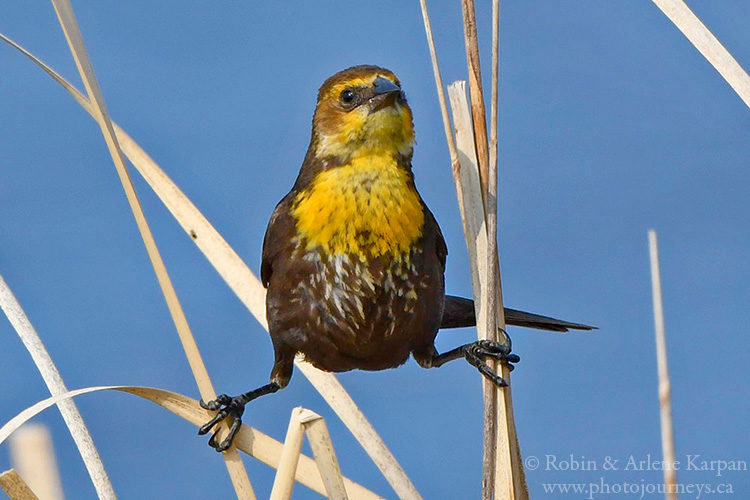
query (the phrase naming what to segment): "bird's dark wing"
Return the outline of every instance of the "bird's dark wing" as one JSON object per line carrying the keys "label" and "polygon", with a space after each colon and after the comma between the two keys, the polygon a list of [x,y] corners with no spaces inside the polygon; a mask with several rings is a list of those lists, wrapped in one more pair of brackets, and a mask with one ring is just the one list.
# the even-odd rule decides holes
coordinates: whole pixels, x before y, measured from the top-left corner
{"label": "bird's dark wing", "polygon": [[435,241],[435,251],[444,273],[448,253],[446,244],[439,226],[434,216],[424,202],[422,202],[425,216],[424,227],[423,231],[426,237]]}
{"label": "bird's dark wing", "polygon": [[290,205],[294,196],[294,190],[288,194],[278,203],[271,216],[265,235],[263,244],[261,268],[261,280],[264,287],[268,287],[269,282],[273,271],[273,264],[275,260],[283,250],[291,244],[294,234],[294,223],[290,211]]}
{"label": "bird's dark wing", "polygon": [[[505,308],[505,320],[508,325],[519,326],[544,330],[566,332],[570,329],[583,330],[597,329],[591,326],[570,322],[513,309]],[[440,329],[476,326],[476,321],[473,300],[454,296],[445,295],[444,310]]]}

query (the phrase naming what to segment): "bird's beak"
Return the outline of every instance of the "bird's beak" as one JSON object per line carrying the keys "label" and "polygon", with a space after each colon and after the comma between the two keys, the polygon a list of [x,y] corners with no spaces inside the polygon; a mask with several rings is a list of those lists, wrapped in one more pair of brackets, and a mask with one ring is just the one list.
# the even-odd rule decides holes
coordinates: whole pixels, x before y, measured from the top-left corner
{"label": "bird's beak", "polygon": [[381,76],[378,76],[375,80],[373,86],[373,92],[375,96],[394,92],[399,92],[401,89],[395,84],[388,79]]}
{"label": "bird's beak", "polygon": [[378,75],[373,84],[373,96],[369,99],[370,113],[373,113],[388,106],[394,105],[397,97],[401,91],[400,87],[399,87],[388,79]]}

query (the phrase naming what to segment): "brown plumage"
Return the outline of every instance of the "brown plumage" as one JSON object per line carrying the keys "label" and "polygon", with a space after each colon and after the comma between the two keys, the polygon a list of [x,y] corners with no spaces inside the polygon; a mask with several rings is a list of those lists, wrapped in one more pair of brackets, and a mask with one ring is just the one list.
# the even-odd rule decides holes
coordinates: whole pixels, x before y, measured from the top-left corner
{"label": "brown plumage", "polygon": [[[268,292],[266,301],[269,330],[275,353],[270,384],[234,398],[223,395],[203,406],[220,412],[200,430],[203,434],[224,417],[232,416],[232,433],[220,444],[210,441],[219,451],[229,447],[247,401],[287,386],[292,375],[294,355],[300,353],[317,368],[336,373],[353,369],[380,370],[402,365],[411,355],[422,367],[435,367],[462,356],[498,385],[505,383],[483,363],[486,357],[512,362],[519,360],[505,345],[485,341],[469,344],[440,355],[433,346],[438,329],[476,325],[473,301],[444,295],[444,276],[447,248],[438,224],[416,190],[411,165],[414,136],[411,113],[397,78],[390,71],[374,66],[357,66],[343,71],[326,80],[319,92],[310,145],[294,186],[275,208],[265,235],[260,276]],[[592,328],[506,308],[507,324],[557,331]]]}
{"label": "brown plumage", "polygon": [[422,235],[408,254],[408,259],[393,260],[390,255],[375,256],[364,261],[346,256],[328,254],[319,248],[305,250],[295,243],[293,233],[285,233],[282,228],[292,227],[287,204],[295,195],[294,189],[277,207],[265,237],[262,282],[268,288],[267,311],[270,333],[276,353],[276,361],[271,378],[283,387],[291,375],[293,355],[300,351],[314,366],[327,371],[338,372],[354,369],[377,370],[395,367],[404,363],[413,351],[418,360],[424,360],[432,355],[432,345],[442,317],[444,289],[445,244],[432,214],[424,207],[426,218]]}

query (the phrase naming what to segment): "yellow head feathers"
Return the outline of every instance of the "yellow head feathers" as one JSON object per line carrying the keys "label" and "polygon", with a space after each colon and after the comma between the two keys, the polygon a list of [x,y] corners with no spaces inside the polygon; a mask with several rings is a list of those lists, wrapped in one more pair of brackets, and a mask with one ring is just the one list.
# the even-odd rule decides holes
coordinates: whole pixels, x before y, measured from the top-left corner
{"label": "yellow head feathers", "polygon": [[357,66],[338,73],[327,80],[320,89],[313,124],[313,140],[316,157],[335,157],[345,161],[362,156],[388,154],[406,156],[411,156],[414,139],[414,132],[411,111],[400,88],[400,82],[392,72],[375,66]]}

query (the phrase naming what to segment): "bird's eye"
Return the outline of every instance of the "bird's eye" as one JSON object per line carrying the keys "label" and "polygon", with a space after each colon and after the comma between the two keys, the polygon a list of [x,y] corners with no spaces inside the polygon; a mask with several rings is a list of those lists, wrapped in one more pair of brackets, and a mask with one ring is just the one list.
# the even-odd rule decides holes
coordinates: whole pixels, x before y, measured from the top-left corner
{"label": "bird's eye", "polygon": [[346,90],[342,91],[340,97],[342,102],[346,104],[349,104],[353,102],[355,97],[354,93],[352,89],[344,89]]}

